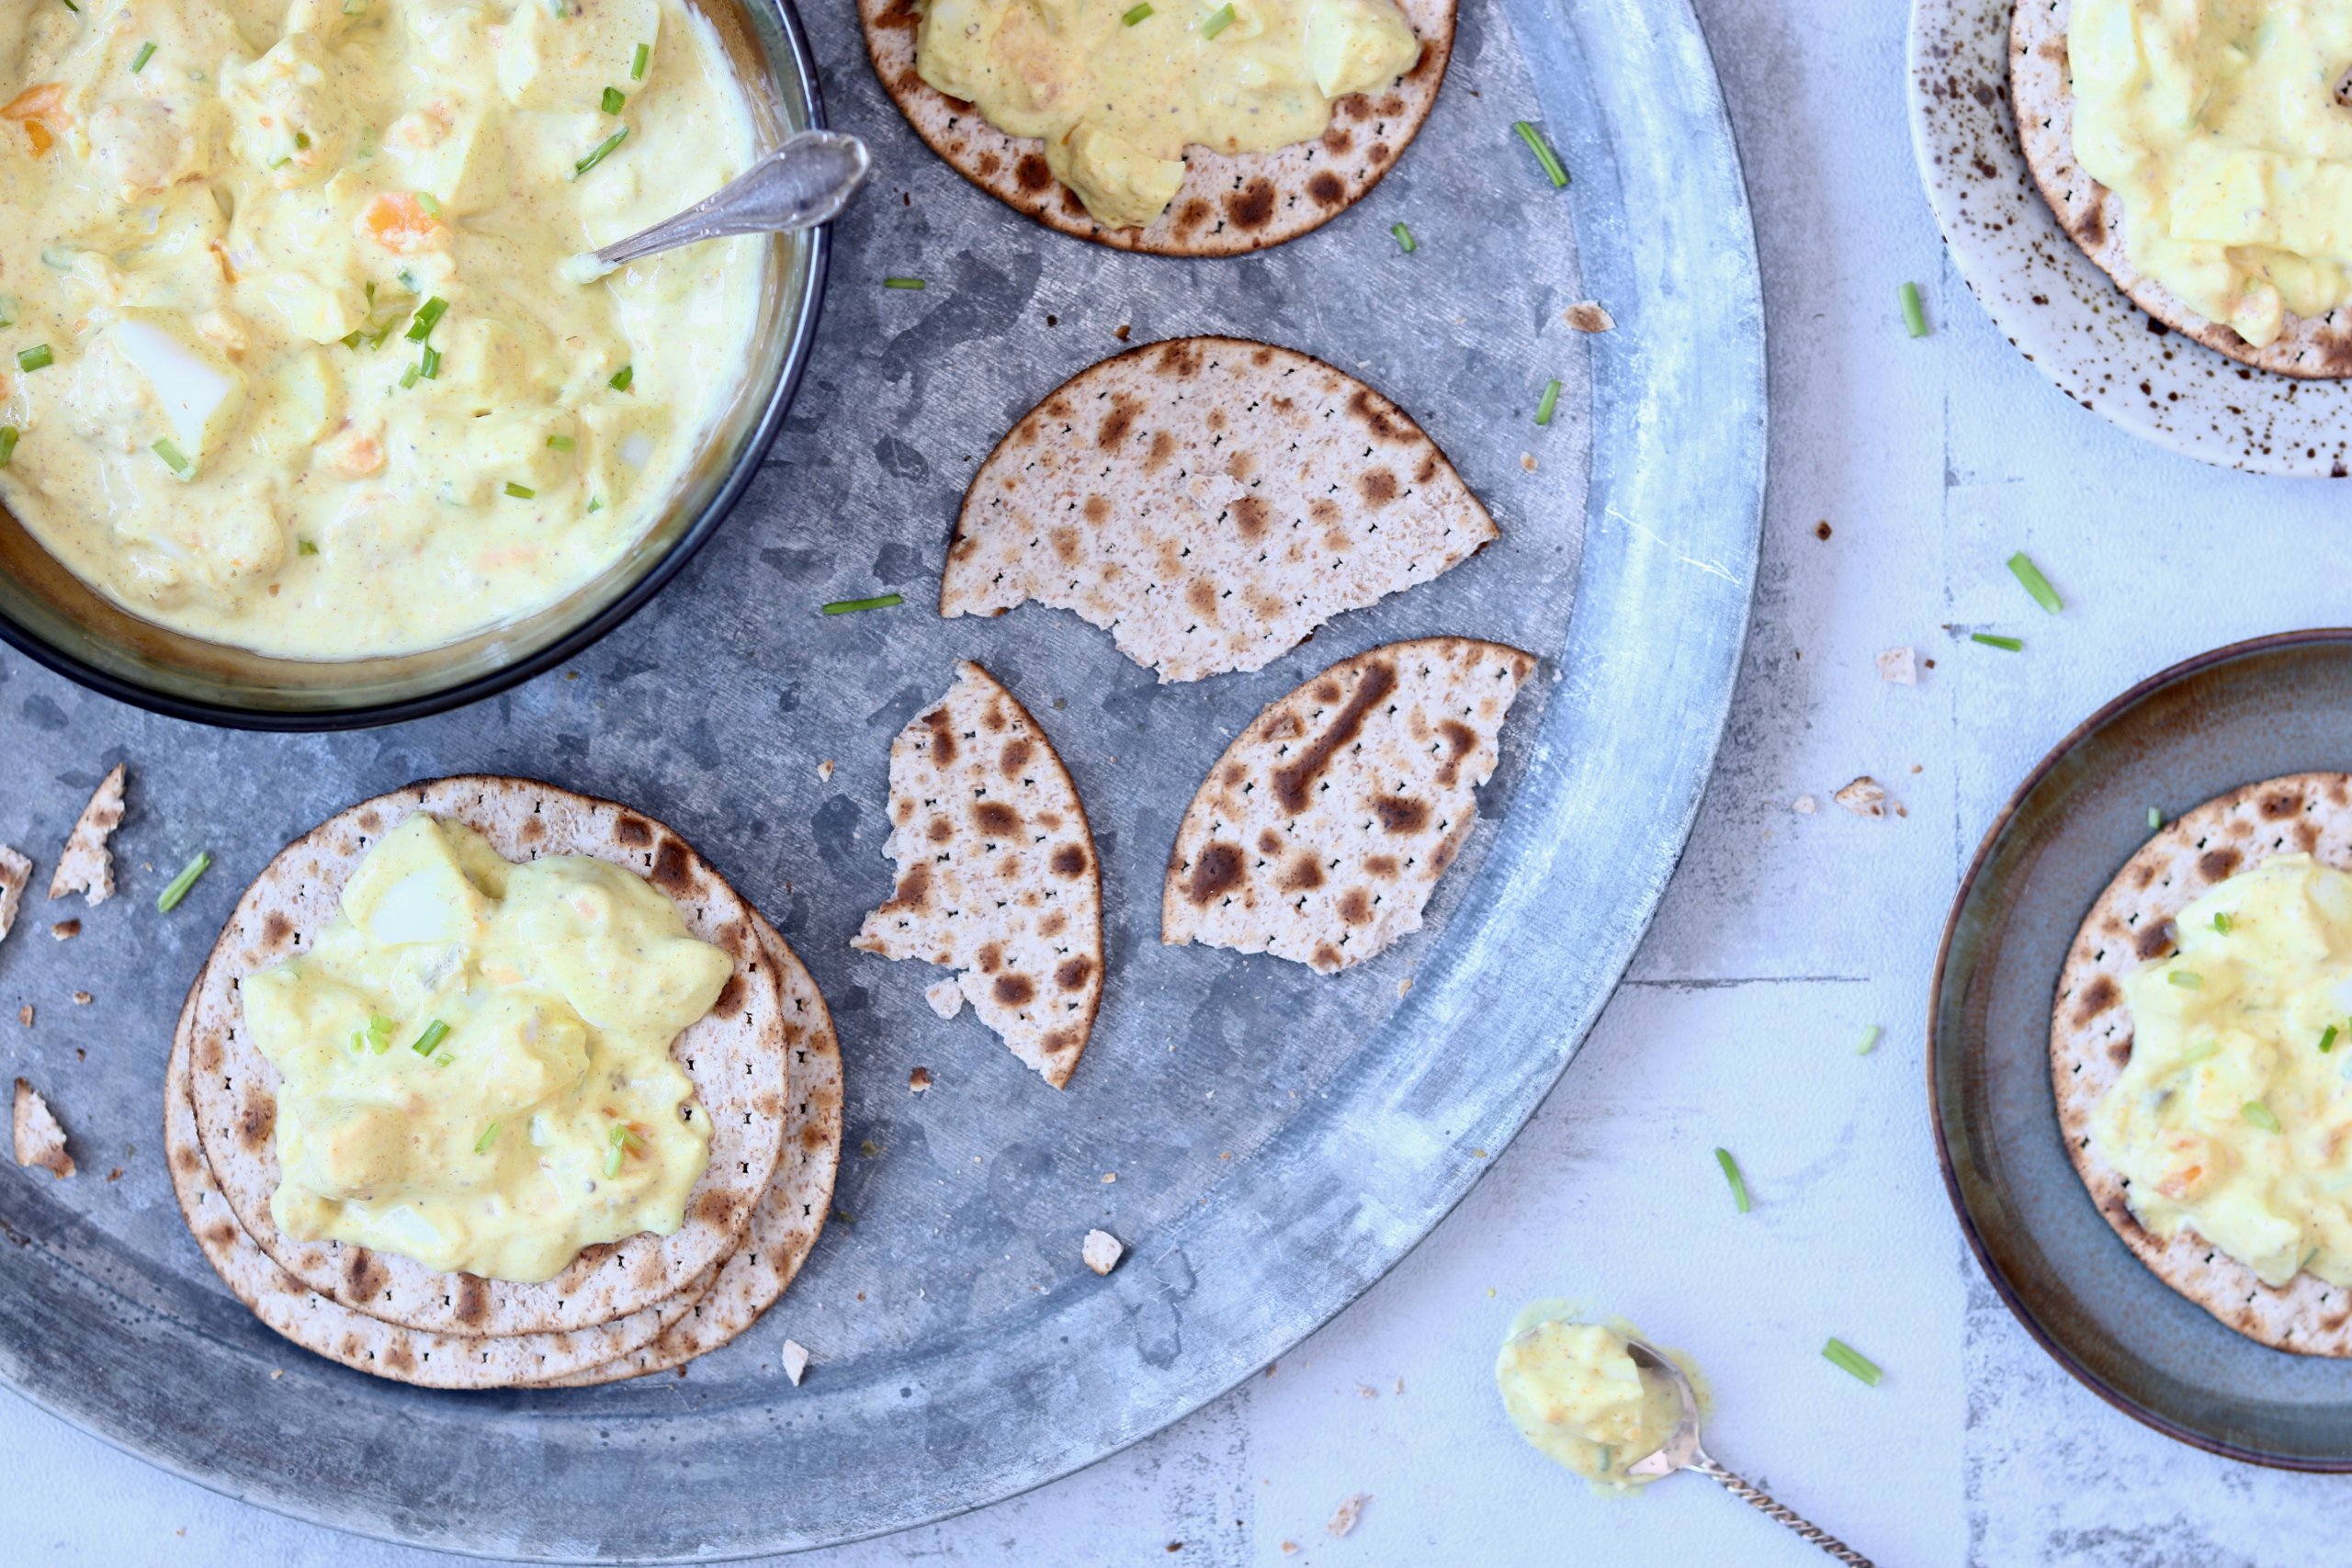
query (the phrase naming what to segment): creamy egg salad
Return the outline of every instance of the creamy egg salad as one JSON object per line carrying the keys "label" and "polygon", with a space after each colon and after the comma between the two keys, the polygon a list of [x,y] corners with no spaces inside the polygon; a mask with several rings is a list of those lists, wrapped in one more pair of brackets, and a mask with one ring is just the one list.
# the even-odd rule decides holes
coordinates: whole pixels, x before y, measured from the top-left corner
{"label": "creamy egg salad", "polygon": [[2133,1032],[2131,1059],[2095,1111],[2090,1129],[2097,1150],[2128,1179],[2131,1211],[2152,1234],[2168,1239],[2185,1224],[2278,1287],[2304,1269],[2334,1285],[2352,1284],[2352,875],[2292,853],[2230,877],[2188,906],[2176,919],[2179,953],[2139,970],[2124,983]]}
{"label": "creamy egg salad", "polygon": [[755,155],[745,97],[707,22],[678,0],[85,0],[45,3],[0,6],[0,501],[73,571],[134,612],[184,632],[277,656],[325,660],[428,649],[542,607],[609,566],[643,535],[739,380],[763,264],[752,241],[717,241],[647,260],[585,288],[560,276],[566,258],[654,222],[739,174]]}
{"label": "creamy egg salad", "polygon": [[2074,104],[2074,149],[2083,169],[2121,198],[2126,248],[2133,266],[2257,347],[2279,336],[2283,312],[2315,318],[2352,299],[2352,96],[2344,83],[2352,60],[2352,4],[2346,0],[2073,0],[2067,44]]}
{"label": "creamy egg salad", "polygon": [[1146,227],[1166,209],[1183,179],[1182,149],[1193,143],[1225,154],[1266,152],[1318,137],[1329,127],[1334,99],[1385,86],[1418,63],[1421,46],[1392,0],[925,0],[917,43],[917,72],[933,89],[974,104],[989,123],[1011,136],[1043,138],[1047,165],[1100,222],[1112,227]]}
{"label": "creamy egg salad", "polygon": [[585,1247],[644,1232],[673,1235],[708,1158],[709,1128],[670,1048],[678,1034],[712,1008],[733,970],[727,953],[691,936],[670,900],[627,869],[585,856],[549,857],[514,866],[472,829],[418,813],[382,838],[348,879],[338,912],[305,955],[241,983],[244,1019],[254,1044],[280,1073],[275,1134],[284,1174],[270,1204],[275,1221],[292,1238],[337,1240],[406,1256],[433,1269],[528,1282],[554,1277]]}
{"label": "creamy egg salad", "polygon": [[[1637,1366],[1627,1348],[1628,1337],[1642,1337],[1628,1325],[1609,1325],[1578,1321],[1576,1310],[1565,1301],[1548,1300],[1531,1303],[1513,1319],[1498,1359],[1495,1376],[1507,1413],[1528,1442],[1604,1494],[1630,1495],[1655,1478],[1627,1473],[1627,1467],[1663,1448],[1680,1422],[1679,1398],[1668,1378]],[[1695,1368],[1682,1367],[1699,1389]]]}

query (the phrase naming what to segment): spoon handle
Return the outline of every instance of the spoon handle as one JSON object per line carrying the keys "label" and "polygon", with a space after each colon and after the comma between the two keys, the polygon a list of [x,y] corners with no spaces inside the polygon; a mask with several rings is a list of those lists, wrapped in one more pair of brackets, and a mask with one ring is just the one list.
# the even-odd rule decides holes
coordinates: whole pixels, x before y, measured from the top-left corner
{"label": "spoon handle", "polygon": [[1849,1568],[1876,1568],[1870,1559],[1770,1497],[1768,1494],[1702,1453],[1694,1458],[1689,1467],[1713,1477],[1735,1495],[1775,1519]]}
{"label": "spoon handle", "polygon": [[813,226],[834,218],[865,178],[871,164],[867,148],[854,136],[810,130],[792,137],[713,196],[654,227],[600,249],[595,254],[607,266],[620,265],[662,250],[724,235],[784,231]]}

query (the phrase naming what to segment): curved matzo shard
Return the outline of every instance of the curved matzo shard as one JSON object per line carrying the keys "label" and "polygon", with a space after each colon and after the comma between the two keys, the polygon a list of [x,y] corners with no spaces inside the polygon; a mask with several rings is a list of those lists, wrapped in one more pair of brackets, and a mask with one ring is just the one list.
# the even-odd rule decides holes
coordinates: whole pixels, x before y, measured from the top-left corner
{"label": "curved matzo shard", "polygon": [[1247,340],[1200,336],[1145,345],[1093,366],[1065,383],[1014,426],[976,474],[960,513],[941,587],[942,615],[997,615],[1029,599],[1069,610],[1111,633],[1120,651],[1173,682],[1262,668],[1334,615],[1442,575],[1498,536],[1494,523],[1441,451],[1408,416],[1363,383],[1303,354]]}
{"label": "curved matzo shard", "polygon": [[106,774],[84,809],[60,854],[47,895],[52,901],[76,892],[83,892],[92,906],[111,897],[115,891],[112,859],[108,840],[124,818],[127,766],[119,762]]}
{"label": "curved matzo shard", "polygon": [[1370,191],[1416,134],[1435,103],[1450,59],[1457,0],[1398,0],[1423,47],[1420,61],[1385,93],[1351,95],[1335,102],[1331,123],[1320,139],[1263,153],[1227,155],[1195,145],[1184,149],[1185,178],[1167,210],[1148,228],[1109,229],[1093,220],[1075,194],[1058,184],[1047,167],[1042,140],[1012,138],[996,130],[970,105],[944,96],[922,81],[916,69],[918,0],[857,0],[870,58],[881,82],[918,135],[963,176],[1012,209],[1049,227],[1106,246],[1167,254],[1232,255],[1263,249],[1317,228]]}
{"label": "curved matzo shard", "polygon": [[853,946],[891,958],[914,958],[957,969],[962,994],[1013,1052],[1057,1088],[1065,1086],[1089,1038],[1102,994],[1103,961],[1099,868],[1088,822],[1074,786],[1046,736],[1020,703],[977,663],[963,661],[947,696],[908,725],[892,745],[889,778],[890,836],[885,851],[899,866],[896,891],[867,918]]}
{"label": "curved matzo shard", "polygon": [[1426,901],[1475,825],[1476,793],[1497,766],[1499,728],[1537,660],[1509,646],[1460,637],[1435,637],[1383,646],[1334,666],[1269,706],[1224,752],[1187,809],[1170,855],[1163,893],[1163,942],[1198,942],[1289,958],[1329,974],[1366,960],[1419,925]]}
{"label": "curved matzo shard", "polygon": [[2352,1292],[2305,1272],[2275,1288],[2184,1224],[2168,1241],[2148,1232],[2130,1211],[2127,1180],[2104,1156],[2089,1133],[2095,1109],[2131,1059],[2134,1035],[2121,982],[2133,971],[2175,951],[2174,919],[2186,906],[2221,882],[2278,853],[2304,852],[2337,869],[2352,870],[2352,774],[2312,772],[2242,786],[2198,807],[2155,834],[2129,860],[2092,907],[2068,952],[2053,1001],[2050,1041],[2054,1099],[2066,1151],[2099,1212],[2126,1245],[2166,1284],[2242,1335],[2285,1351],[2335,1357],[2352,1356]]}

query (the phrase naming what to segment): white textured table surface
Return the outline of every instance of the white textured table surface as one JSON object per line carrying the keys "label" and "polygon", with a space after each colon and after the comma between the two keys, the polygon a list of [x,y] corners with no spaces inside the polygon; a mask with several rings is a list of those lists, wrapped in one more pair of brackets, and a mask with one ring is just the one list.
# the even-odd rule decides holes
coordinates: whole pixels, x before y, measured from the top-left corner
{"label": "white textured table surface", "polygon": [[[2341,1562],[2352,1486],[2233,1465],[2165,1441],[2103,1406],[2036,1350],[1976,1272],[1944,1201],[1925,1115],[1919,1046],[1929,967],[1951,889],[1984,827],[2025,769],[2088,711],[2132,680],[2210,646],[2276,629],[2352,621],[2342,577],[2345,490],[2219,473],[2138,445],[2063,400],[2012,352],[1947,270],[1912,167],[1902,103],[1904,6],[1892,0],[1700,0],[1736,121],[1758,225],[1772,339],[1772,486],[1752,638],[1722,762],[1687,857],[1627,984],[1544,1109],[1460,1210],[1371,1294],[1267,1373],[1153,1440],[1055,1485],[943,1525],[797,1561],[823,1568],[889,1563],[1800,1564],[1826,1561],[1698,1478],[1677,1478],[1633,1503],[1601,1503],[1522,1447],[1499,1417],[1488,1375],[1499,1329],[1523,1298],[1563,1293],[1625,1315],[1699,1357],[1718,1387],[1712,1447],[1891,1568],[2057,1562],[2138,1567]],[[0,1560],[30,1563],[419,1565],[442,1560],[292,1524],[160,1474],[8,1396],[0,1400]],[[1829,791],[1865,772],[1888,784],[1908,816],[1864,822],[1828,806]],[[2002,567],[2027,547],[2070,602],[2063,619],[2042,617]],[[1889,1375],[1870,1391],[1819,1358],[1832,1332],[1880,1360]],[[1901,643],[1937,661],[1916,690],[1881,685],[1872,658]],[[1709,1151],[1736,1150],[1757,1198],[1753,1214],[1735,1215]],[[1895,306],[1902,280],[1920,280],[1936,334],[1907,342]],[[2022,656],[1953,641],[1947,624],[2023,636]],[[1324,1534],[1333,1506],[1355,1491],[1374,1496],[1351,1537]],[[1874,1055],[1851,1054],[1867,1023],[1887,1031]],[[647,1476],[650,1506],[692,1507]]]}

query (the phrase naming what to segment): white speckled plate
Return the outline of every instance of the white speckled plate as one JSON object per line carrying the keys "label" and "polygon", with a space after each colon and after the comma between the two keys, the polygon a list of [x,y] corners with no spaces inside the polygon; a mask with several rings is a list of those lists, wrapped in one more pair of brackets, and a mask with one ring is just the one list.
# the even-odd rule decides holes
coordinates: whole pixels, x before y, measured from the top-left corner
{"label": "white speckled plate", "polygon": [[1914,0],[1908,54],[1909,98],[1914,145],[1928,196],[1959,273],[2010,341],[2068,397],[2135,435],[2211,464],[2257,472],[2340,478],[2352,471],[2352,382],[2300,380],[2249,368],[2163,327],[2133,304],[2064,234],[2034,186],[2019,146],[2008,94],[2007,45],[2013,0]]}

